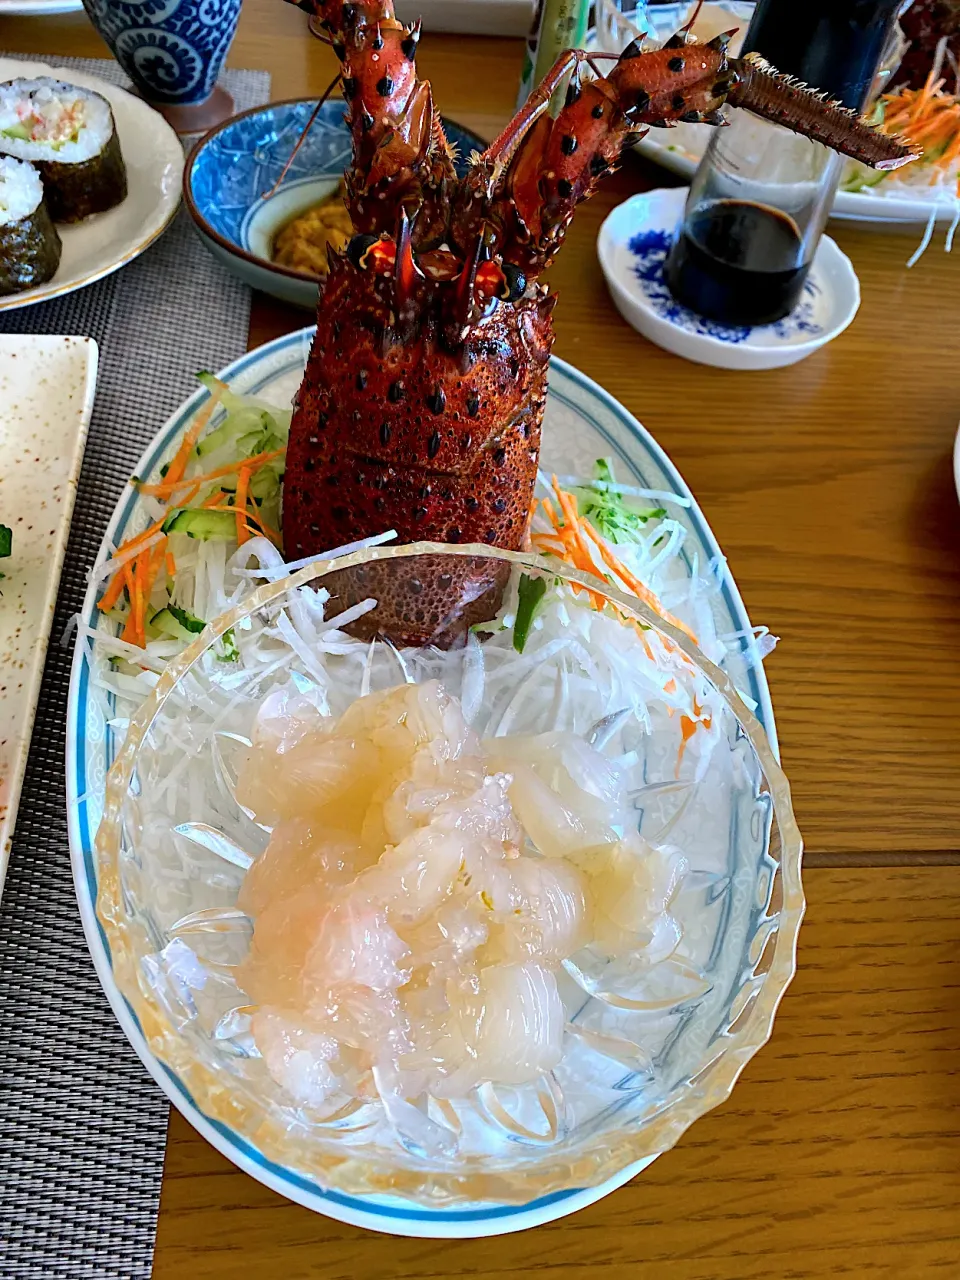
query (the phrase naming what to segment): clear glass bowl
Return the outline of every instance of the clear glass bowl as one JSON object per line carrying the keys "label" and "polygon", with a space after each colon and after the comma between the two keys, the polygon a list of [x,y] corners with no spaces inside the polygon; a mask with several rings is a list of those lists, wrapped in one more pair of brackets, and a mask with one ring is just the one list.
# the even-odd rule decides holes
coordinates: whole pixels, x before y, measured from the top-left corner
{"label": "clear glass bowl", "polygon": [[[794,972],[796,940],[804,905],[800,876],[801,848],[788,786],[763,731],[722,670],[705,658],[683,629],[607,583],[539,557],[487,548],[421,545],[368,549],[261,586],[243,605],[218,618],[165,672],[134,719],[109,775],[103,820],[98,833],[98,913],[112,951],[114,976],[157,1058],[176,1075],[205,1115],[227,1126],[266,1157],[345,1194],[388,1194],[435,1206],[471,1202],[522,1203],[556,1191],[598,1185],[632,1164],[669,1149],[692,1122],[727,1098],[743,1066],[769,1037],[777,1005]],[[300,1104],[270,1076],[251,1036],[249,1000],[235,979],[253,928],[236,904],[245,869],[270,839],[234,798],[236,775],[263,697],[283,685],[337,715],[366,691],[439,677],[479,734],[574,732],[616,760],[640,835],[680,859],[686,871],[662,916],[635,952],[612,959],[588,948],[565,960],[556,973],[566,1021],[563,1058],[555,1069],[522,1086],[482,1084],[464,1098],[396,1097],[387,1106],[372,1087],[325,1107]],[[522,655],[513,648],[512,621],[520,577],[543,581],[545,594]],[[347,606],[363,639],[348,638],[328,620]],[[377,636],[381,629],[433,642],[416,650]],[[506,627],[492,635],[481,623],[498,609]],[[241,659],[223,662],[227,632]]]}

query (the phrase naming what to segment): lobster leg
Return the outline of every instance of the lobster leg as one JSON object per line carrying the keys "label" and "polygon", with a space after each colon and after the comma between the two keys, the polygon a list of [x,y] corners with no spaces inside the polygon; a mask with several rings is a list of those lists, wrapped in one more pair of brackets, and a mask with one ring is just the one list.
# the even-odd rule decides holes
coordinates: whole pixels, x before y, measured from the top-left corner
{"label": "lobster leg", "polygon": [[758,55],[749,53],[734,63],[735,78],[726,99],[731,105],[744,108],[764,118],[786,126],[878,170],[895,170],[915,158],[920,153],[909,144],[878,132],[864,123],[856,112],[824,99],[790,77],[780,74]]}
{"label": "lobster leg", "polygon": [[482,222],[495,228],[493,240],[497,254],[533,280],[549,265],[561,244],[577,204],[592,194],[602,174],[616,164],[624,144],[651,126],[668,127],[677,121],[723,125],[723,104],[740,106],[877,168],[895,168],[918,155],[917,150],[903,140],[880,134],[851,113],[776,71],[752,54],[738,60],[728,59],[726,50],[732,33],[723,33],[704,45],[677,35],[662,48],[645,52],[636,41],[625,49],[608,75],[581,83],[574,77],[555,119],[544,113],[555,86],[580,58],[573,50],[563,54],[539,90],[477,163],[467,182],[487,189],[487,206],[478,209],[476,198],[460,205],[454,218],[453,237],[462,252]]}
{"label": "lobster leg", "polygon": [[427,84],[418,79],[415,66],[420,24],[408,28],[396,19],[392,0],[290,0],[322,22],[341,65],[342,85],[353,143],[353,160],[347,180],[347,204],[357,233],[393,236],[403,210],[411,217],[416,249],[443,238],[446,224],[446,188],[456,180],[452,157]]}

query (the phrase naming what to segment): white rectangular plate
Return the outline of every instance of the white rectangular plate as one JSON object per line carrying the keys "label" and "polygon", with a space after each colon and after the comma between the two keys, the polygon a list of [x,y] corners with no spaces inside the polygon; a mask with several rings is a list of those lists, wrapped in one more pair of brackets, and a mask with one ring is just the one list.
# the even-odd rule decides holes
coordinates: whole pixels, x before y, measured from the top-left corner
{"label": "white rectangular plate", "polygon": [[13,530],[12,556],[0,561],[0,718],[0,893],[6,871],[44,662],[96,384],[98,349],[93,339],[82,337],[0,335],[0,522]]}

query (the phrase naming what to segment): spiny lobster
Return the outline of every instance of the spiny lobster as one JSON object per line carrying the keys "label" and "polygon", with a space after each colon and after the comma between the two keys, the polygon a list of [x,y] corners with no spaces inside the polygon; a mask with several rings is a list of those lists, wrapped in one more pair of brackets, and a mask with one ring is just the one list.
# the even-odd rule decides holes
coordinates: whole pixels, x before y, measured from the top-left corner
{"label": "spiny lobster", "polygon": [[[555,298],[538,279],[554,258],[578,203],[587,198],[630,143],[652,126],[670,127],[680,120],[722,125],[724,103],[746,108],[879,168],[895,168],[915,155],[905,142],[878,134],[853,115],[752,57],[728,58],[730,32],[702,45],[681,31],[661,49],[646,51],[634,41],[603,76],[592,57],[574,49],[565,53],[499,137],[458,177],[428,83],[418,79],[415,64],[420,29],[396,21],[392,0],[291,0],[319,20],[341,64],[340,79],[353,143],[353,163],[346,176],[346,200],[356,233],[344,254],[333,254],[318,306],[317,331],[295,407],[284,484],[283,529],[287,557],[300,558],[393,527],[402,541],[475,542],[517,549],[525,537],[536,476]],[[404,610],[403,638],[419,643],[435,634],[444,594],[431,582],[423,600],[394,603]],[[548,107],[567,79],[566,91],[555,117]]]}

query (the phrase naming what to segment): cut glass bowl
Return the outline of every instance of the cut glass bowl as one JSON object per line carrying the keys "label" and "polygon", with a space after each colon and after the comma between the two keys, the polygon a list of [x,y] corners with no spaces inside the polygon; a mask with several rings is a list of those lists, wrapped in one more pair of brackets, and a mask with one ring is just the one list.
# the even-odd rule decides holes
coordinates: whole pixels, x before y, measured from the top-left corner
{"label": "cut glass bowl", "polygon": [[[722,671],[703,655],[684,629],[604,582],[544,558],[487,548],[421,545],[368,549],[267,584],[211,625],[165,672],[133,720],[109,776],[104,814],[98,835],[99,915],[111,949],[115,979],[151,1047],[207,1117],[228,1127],[267,1158],[342,1193],[400,1196],[418,1204],[523,1203],[557,1191],[599,1185],[631,1165],[669,1149],[692,1122],[727,1098],[743,1066],[768,1039],[779,1000],[794,973],[796,940],[804,904],[800,875],[801,845],[785,777],[758,722]],[[370,1080],[320,1106],[296,1101],[268,1072],[251,1033],[251,1005],[235,979],[253,928],[236,903],[245,869],[270,839],[234,798],[235,781],[261,701],[282,685],[336,716],[368,691],[438,677],[480,735],[571,731],[617,761],[639,834],[686,868],[678,889],[634,952],[611,958],[588,948],[565,960],[556,973],[565,1019],[564,1055],[555,1069],[524,1085],[482,1083],[463,1098],[381,1096]],[[545,585],[522,654],[515,649],[513,627],[521,578]],[[378,636],[379,630],[438,642],[414,650]],[[345,607],[361,634],[358,639],[329,624]]]}

